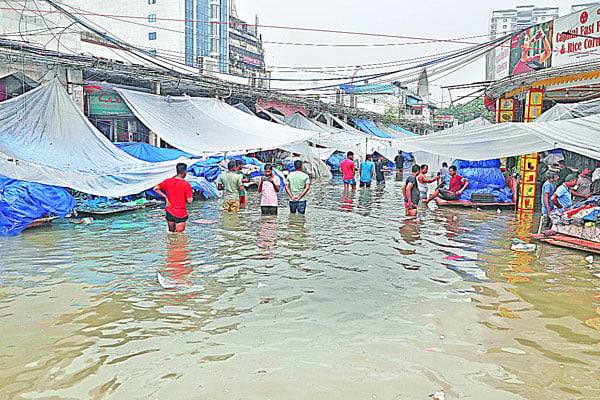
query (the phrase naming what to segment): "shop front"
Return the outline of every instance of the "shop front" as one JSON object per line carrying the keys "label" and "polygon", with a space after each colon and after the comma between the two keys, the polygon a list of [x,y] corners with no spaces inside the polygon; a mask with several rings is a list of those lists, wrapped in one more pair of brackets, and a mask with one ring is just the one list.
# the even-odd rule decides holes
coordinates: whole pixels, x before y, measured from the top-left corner
{"label": "shop front", "polygon": [[[112,142],[149,142],[149,131],[135,116],[115,90],[115,85],[103,83],[89,82],[84,86],[85,98],[85,112],[91,122]],[[140,90],[136,88],[128,88],[131,89]]]}

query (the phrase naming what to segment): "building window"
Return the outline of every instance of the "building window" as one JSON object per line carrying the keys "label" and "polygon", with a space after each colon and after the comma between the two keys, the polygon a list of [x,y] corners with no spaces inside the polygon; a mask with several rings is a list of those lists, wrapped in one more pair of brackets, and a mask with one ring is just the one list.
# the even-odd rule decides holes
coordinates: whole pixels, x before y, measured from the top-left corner
{"label": "building window", "polygon": [[216,53],[220,52],[219,51],[219,40],[216,38],[212,38],[211,41],[211,52]]}
{"label": "building window", "polygon": [[157,55],[157,50],[150,50],[149,52],[149,56],[150,55],[154,57],[158,56]]}
{"label": "building window", "polygon": [[148,22],[152,23],[155,22],[156,22],[156,14],[151,14],[149,15],[148,16]]}
{"label": "building window", "polygon": [[156,4],[156,0],[148,0],[148,4],[151,5],[152,5]]}
{"label": "building window", "polygon": [[155,40],[157,39],[157,35],[156,32],[149,32],[148,36],[149,40]]}
{"label": "building window", "polygon": [[212,4],[211,7],[211,18],[214,19],[219,19],[219,5],[217,4]]}

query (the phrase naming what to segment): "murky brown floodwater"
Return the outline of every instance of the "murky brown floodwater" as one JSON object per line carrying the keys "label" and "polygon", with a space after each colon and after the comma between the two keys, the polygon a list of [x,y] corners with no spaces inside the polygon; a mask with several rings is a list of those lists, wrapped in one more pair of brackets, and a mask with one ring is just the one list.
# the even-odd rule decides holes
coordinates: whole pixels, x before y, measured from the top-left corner
{"label": "murky brown floodwater", "polygon": [[[213,225],[190,224],[185,235],[167,235],[160,210],[147,211],[83,226],[60,222],[51,227],[28,231],[17,237],[0,238],[0,399],[182,399],[427,399],[429,394],[443,387],[447,399],[600,399],[600,262],[590,267],[582,254],[544,245],[534,253],[512,253],[509,239],[524,236],[528,229],[510,213],[422,209],[417,220],[405,220],[398,182],[389,181],[387,188],[344,194],[340,184],[314,185],[306,218],[291,216],[283,208],[277,218],[259,217],[255,200],[238,216],[221,217],[218,202],[196,203],[192,210],[193,217],[219,221]],[[157,271],[168,277],[179,289],[166,290],[157,285]],[[455,255],[463,258],[452,261],[444,258]]]}

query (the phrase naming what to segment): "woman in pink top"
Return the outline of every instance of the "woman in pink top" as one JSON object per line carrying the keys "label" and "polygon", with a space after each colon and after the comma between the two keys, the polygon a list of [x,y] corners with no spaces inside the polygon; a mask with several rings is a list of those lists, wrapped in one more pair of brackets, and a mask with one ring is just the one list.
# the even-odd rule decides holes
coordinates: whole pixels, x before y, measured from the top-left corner
{"label": "woman in pink top", "polygon": [[262,215],[277,215],[278,205],[278,200],[277,193],[279,192],[280,188],[279,178],[274,175],[270,164],[266,164],[264,168],[264,174],[258,188],[259,193],[261,193],[261,211]]}

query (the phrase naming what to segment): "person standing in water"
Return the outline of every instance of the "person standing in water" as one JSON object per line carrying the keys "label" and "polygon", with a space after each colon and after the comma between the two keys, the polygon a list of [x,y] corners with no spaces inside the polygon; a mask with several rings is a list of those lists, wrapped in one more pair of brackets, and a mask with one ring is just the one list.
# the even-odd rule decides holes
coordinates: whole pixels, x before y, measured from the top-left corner
{"label": "person standing in water", "polygon": [[306,208],[306,200],[304,200],[305,196],[310,188],[310,179],[308,175],[301,170],[303,166],[302,161],[296,160],[294,163],[295,171],[291,173],[287,176],[285,189],[289,197],[289,203],[290,211],[293,215],[297,212],[300,214],[305,214]]}
{"label": "person standing in water", "polygon": [[398,174],[401,175],[403,174],[403,171],[405,159],[401,150],[399,150],[397,155],[394,160],[396,168]]}
{"label": "person standing in water", "polygon": [[264,168],[264,174],[258,187],[258,192],[261,193],[261,211],[262,215],[277,215],[278,211],[278,202],[277,193],[279,192],[280,188],[279,178],[274,175],[273,173],[271,164],[266,164]]}
{"label": "person standing in water", "polygon": [[375,163],[375,176],[377,185],[385,185],[384,167],[383,160],[384,160],[383,156],[379,156],[378,160]]}
{"label": "person standing in water", "polygon": [[420,200],[420,195],[417,183],[417,177],[421,170],[419,165],[413,165],[412,169],[412,173],[407,177],[403,189],[403,194],[406,211],[406,216],[417,216],[417,207]]}
{"label": "person standing in water", "polygon": [[223,203],[223,212],[238,212],[240,209],[239,192],[243,189],[242,176],[238,174],[236,164],[233,160],[228,163],[228,172],[221,174],[218,179],[218,189],[225,191]]}
{"label": "person standing in water", "polygon": [[428,168],[428,164],[421,165],[420,173],[417,178],[418,186],[422,200],[426,200],[428,197],[428,184],[439,180],[439,177],[437,177],[430,179],[427,178]]}
{"label": "person standing in water", "polygon": [[347,192],[351,186],[354,191],[356,188],[356,181],[355,177],[356,167],[354,161],[354,153],[350,151],[347,154],[347,158],[343,160],[340,165],[340,169],[343,175],[344,188]]}
{"label": "person standing in water", "polygon": [[166,199],[166,204],[165,211],[169,232],[184,232],[186,227],[186,223],[188,219],[187,204],[193,202],[193,194],[191,186],[189,182],[185,180],[187,169],[187,165],[183,163],[179,163],[176,167],[177,175],[162,182],[154,188],[154,191],[162,197]]}
{"label": "person standing in water", "polygon": [[360,164],[360,187],[370,188],[375,171],[375,166],[372,161],[372,157],[371,153],[366,155],[366,160]]}
{"label": "person standing in water", "polygon": [[[238,173],[242,178],[242,183],[247,183],[248,181],[245,177],[242,171],[244,163],[241,159],[236,159],[235,162],[236,173]],[[244,186],[242,184],[242,188],[243,189],[239,190],[239,198],[240,208],[245,208],[246,204],[246,191]]]}

